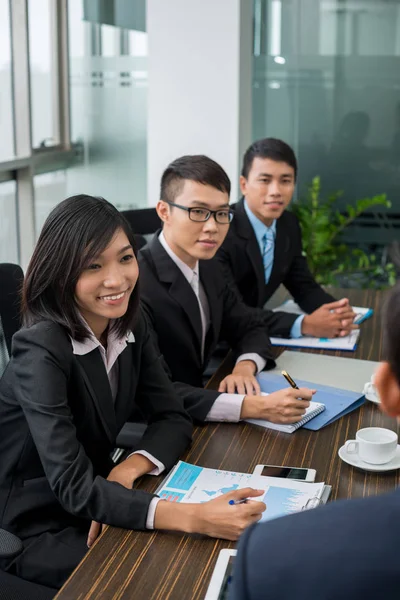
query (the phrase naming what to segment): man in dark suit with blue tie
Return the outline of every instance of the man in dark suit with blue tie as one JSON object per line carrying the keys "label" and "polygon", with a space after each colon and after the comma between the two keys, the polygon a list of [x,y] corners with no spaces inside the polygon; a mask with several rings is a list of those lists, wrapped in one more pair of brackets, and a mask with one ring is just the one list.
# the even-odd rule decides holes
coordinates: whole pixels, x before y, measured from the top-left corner
{"label": "man in dark suit with blue tie", "polygon": [[283,337],[298,337],[305,335],[330,338],[348,334],[353,325],[354,314],[347,299],[336,300],[322,289],[309,270],[306,259],[303,255],[300,226],[294,214],[286,210],[293,197],[297,174],[297,161],[292,148],[282,141],[272,138],[266,138],[252,144],[244,155],[240,185],[243,196],[240,202],[232,206],[236,214],[226,238],[217,255],[222,265],[226,278],[232,289],[236,290],[247,305],[261,308],[282,283],[307,316],[291,315],[291,327]]}
{"label": "man in dark suit with blue tie", "polygon": [[[230,600],[394,600],[399,598],[399,577],[400,571],[398,553],[400,534],[400,490],[376,497],[335,502],[321,508],[280,518],[250,527],[241,538],[235,564]],[[400,284],[391,293],[386,310],[385,327],[387,361],[381,363],[375,376],[375,381],[384,411],[390,416],[400,418]]]}

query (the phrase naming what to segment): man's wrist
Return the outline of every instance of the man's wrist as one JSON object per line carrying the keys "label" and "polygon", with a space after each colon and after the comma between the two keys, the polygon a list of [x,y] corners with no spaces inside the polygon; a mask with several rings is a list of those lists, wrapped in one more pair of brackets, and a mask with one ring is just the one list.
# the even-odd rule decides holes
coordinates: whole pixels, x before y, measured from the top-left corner
{"label": "man's wrist", "polygon": [[301,331],[302,335],[306,335],[313,336],[314,334],[314,328],[312,319],[312,315],[305,315],[301,325]]}
{"label": "man's wrist", "polygon": [[251,360],[245,360],[238,362],[235,366],[232,372],[232,374],[236,375],[249,376],[254,376],[257,372],[257,366],[255,362]]}
{"label": "man's wrist", "polygon": [[241,409],[240,418],[242,420],[253,418],[257,418],[259,415],[258,400],[258,396],[245,396],[243,400]]}

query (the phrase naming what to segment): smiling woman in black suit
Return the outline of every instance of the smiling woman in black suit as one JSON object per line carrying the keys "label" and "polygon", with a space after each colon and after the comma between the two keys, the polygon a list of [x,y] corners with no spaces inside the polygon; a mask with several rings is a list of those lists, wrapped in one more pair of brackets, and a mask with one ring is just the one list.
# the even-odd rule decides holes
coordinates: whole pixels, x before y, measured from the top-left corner
{"label": "smiling woman in black suit", "polygon": [[[98,534],[98,522],[130,529],[171,529],[236,539],[245,526],[257,520],[265,506],[260,502],[230,505],[227,500],[259,495],[254,489],[239,490],[202,505],[169,503],[143,491],[131,489],[133,482],[145,473],[158,474],[173,465],[191,441],[192,424],[163,369],[161,360],[150,339],[145,319],[138,306],[138,270],[132,233],[122,215],[104,199],[81,195],[65,200],[52,211],[43,228],[26,274],[23,290],[23,309],[24,327],[14,336],[11,360],[0,383],[0,526],[22,537],[25,549],[15,560],[1,563],[1,567],[26,579],[54,587],[60,587]],[[117,435],[125,421],[139,417],[149,423],[138,449],[119,465],[114,466],[110,458]]]}

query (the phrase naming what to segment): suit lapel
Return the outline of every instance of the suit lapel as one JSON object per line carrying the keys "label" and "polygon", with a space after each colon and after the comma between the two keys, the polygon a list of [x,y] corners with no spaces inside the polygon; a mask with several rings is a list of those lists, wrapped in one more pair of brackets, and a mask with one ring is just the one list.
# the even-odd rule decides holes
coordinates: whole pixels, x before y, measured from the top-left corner
{"label": "suit lapel", "polygon": [[246,253],[250,261],[256,276],[257,282],[257,292],[258,300],[257,305],[261,306],[263,302],[265,283],[265,277],[263,261],[258,243],[254,231],[245,211],[243,202],[243,198],[237,205],[236,210],[240,218],[237,221],[237,231],[238,235],[246,240]]}
{"label": "suit lapel", "polygon": [[96,349],[85,355],[77,355],[76,358],[81,369],[81,372],[87,388],[97,409],[100,418],[107,435],[111,442],[115,442],[117,429],[113,402],[110,385],[103,361],[101,357],[99,349]]}
{"label": "suit lapel", "polygon": [[196,340],[196,347],[198,351],[199,359],[201,358],[201,349],[202,327],[199,304],[195,294],[190,285],[180,270],[163,248],[158,239],[158,234],[156,234],[150,243],[148,247],[152,256],[159,281],[169,285],[169,294],[181,307],[187,316],[191,329]]}

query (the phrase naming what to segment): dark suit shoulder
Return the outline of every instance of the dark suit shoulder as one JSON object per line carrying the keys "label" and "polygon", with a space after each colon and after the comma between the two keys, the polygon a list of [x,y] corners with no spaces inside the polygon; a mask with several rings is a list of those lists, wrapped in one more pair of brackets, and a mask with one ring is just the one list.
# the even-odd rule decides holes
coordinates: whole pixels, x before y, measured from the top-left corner
{"label": "dark suit shoulder", "polygon": [[[292,598],[295,590],[298,598],[334,598],[345,597],[339,593],[349,585],[347,565],[351,565],[350,573],[352,581],[367,586],[371,584],[367,575],[368,571],[373,576],[377,561],[377,547],[381,553],[380,560],[385,561],[391,556],[396,556],[400,531],[400,491],[364,499],[339,501],[318,509],[288,516],[252,526],[244,535],[239,547],[239,561],[245,570],[247,579],[253,589],[271,586],[271,597],[281,600]],[[310,557],[313,557],[314,586],[321,588],[319,596],[316,589],[310,588],[308,579],[301,581],[301,574],[308,573]],[[260,571],[260,562],[269,566],[268,571]],[[291,573],[291,578],[285,579],[286,573]],[[325,597],[326,590],[330,590],[331,595]],[[256,594],[248,597],[262,598]],[[275,585],[277,581],[281,582],[279,586]],[[396,578],[398,569],[396,564]]]}
{"label": "dark suit shoulder", "polygon": [[72,346],[70,338],[65,328],[60,324],[47,320],[43,320],[29,327],[23,327],[13,336],[12,355],[23,349],[28,345],[42,347],[52,353],[67,355],[72,355]]}
{"label": "dark suit shoulder", "polygon": [[149,331],[149,323],[148,325],[149,318],[147,310],[145,306],[141,303],[139,307],[139,311],[136,317],[134,325],[132,328],[132,332],[135,337],[135,344],[142,344],[144,340],[148,337]]}
{"label": "dark suit shoulder", "polygon": [[137,256],[139,264],[145,260],[147,261],[150,259],[151,255],[150,249],[148,243],[147,245],[140,249]]}
{"label": "dark suit shoulder", "polygon": [[299,226],[299,222],[297,216],[293,213],[287,210],[285,210],[282,214],[278,221],[279,222],[284,226],[291,227],[297,227]]}

